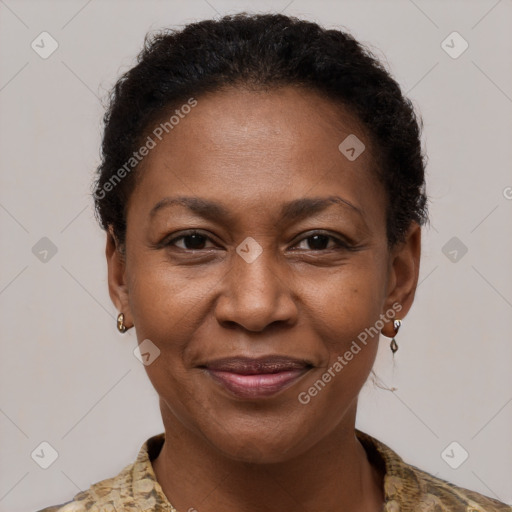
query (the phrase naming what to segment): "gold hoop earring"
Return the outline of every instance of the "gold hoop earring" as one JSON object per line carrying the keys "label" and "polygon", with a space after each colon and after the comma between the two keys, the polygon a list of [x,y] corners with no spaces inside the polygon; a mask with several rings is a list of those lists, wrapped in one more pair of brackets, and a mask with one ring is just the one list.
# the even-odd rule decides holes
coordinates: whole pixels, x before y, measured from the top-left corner
{"label": "gold hoop earring", "polygon": [[398,346],[396,342],[395,337],[397,334],[399,330],[402,323],[403,322],[399,319],[395,319],[393,323],[393,326],[395,331],[391,342],[390,345],[391,350],[393,354],[393,356],[398,349]]}
{"label": "gold hoop earring", "polygon": [[124,323],[124,315],[123,313],[119,313],[117,317],[117,328],[120,333],[125,333],[127,329]]}

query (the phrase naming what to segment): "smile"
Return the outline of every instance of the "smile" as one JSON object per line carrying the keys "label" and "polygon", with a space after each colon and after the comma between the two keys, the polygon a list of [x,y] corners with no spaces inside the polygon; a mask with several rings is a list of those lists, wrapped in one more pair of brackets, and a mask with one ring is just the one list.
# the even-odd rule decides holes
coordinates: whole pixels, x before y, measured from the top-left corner
{"label": "smile", "polygon": [[256,359],[244,358],[232,358],[219,360],[209,363],[204,366],[208,375],[230,393],[241,399],[254,399],[270,397],[291,386],[312,368],[311,364],[305,361],[279,356],[269,356]]}

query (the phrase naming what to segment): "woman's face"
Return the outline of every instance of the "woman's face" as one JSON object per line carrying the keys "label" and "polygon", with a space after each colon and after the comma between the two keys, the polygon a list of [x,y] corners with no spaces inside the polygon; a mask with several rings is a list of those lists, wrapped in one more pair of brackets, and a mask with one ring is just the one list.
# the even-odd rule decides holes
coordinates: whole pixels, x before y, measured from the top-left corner
{"label": "woman's face", "polygon": [[[420,228],[413,223],[407,242],[391,252],[387,248],[384,190],[371,168],[378,163],[367,135],[355,118],[330,101],[310,92],[284,88],[270,92],[251,92],[231,89],[198,98],[196,106],[159,142],[142,161],[141,176],[127,207],[126,261],[119,256],[109,235],[107,243],[110,294],[118,309],[124,313],[127,326],[135,325],[137,337],[151,362],[144,368],[159,395],[166,429],[178,424],[231,458],[276,462],[298,455],[344,425],[353,427],[358,393],[369,374],[376,355],[379,331],[385,321],[385,333],[391,335],[393,317],[403,318],[412,303],[418,275],[420,244]],[[353,143],[355,135],[365,146],[364,151]]]}

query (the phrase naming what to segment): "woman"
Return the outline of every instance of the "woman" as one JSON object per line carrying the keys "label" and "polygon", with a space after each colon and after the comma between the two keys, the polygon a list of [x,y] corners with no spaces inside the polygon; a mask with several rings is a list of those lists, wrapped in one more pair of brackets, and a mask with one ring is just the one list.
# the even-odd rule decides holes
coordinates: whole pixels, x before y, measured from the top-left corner
{"label": "woman", "polygon": [[422,228],[427,219],[423,158],[417,117],[397,84],[371,54],[347,34],[283,15],[239,15],[189,25],[179,32],[167,31],[147,41],[138,63],[116,83],[105,119],[102,160],[94,190],[98,218],[107,235],[106,251],[110,297],[118,310],[118,331],[136,328],[141,360],[159,396],[165,431],[145,441],[136,460],[117,476],[94,484],[69,502],[44,511],[120,510],[191,511],[441,511],[511,511],[512,507],[478,493],[455,486],[406,463],[386,445],[355,428],[358,394],[373,368],[380,332],[390,338],[394,353],[399,325],[412,306],[418,279]]}

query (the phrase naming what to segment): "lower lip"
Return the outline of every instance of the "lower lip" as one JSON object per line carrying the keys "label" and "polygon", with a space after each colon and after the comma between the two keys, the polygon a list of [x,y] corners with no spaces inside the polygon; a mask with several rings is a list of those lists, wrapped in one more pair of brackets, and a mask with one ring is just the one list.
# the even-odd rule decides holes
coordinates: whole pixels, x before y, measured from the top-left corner
{"label": "lower lip", "polygon": [[290,386],[309,370],[305,368],[285,371],[269,374],[244,375],[225,371],[207,370],[214,380],[220,383],[227,390],[238,397],[243,398],[262,398],[269,397]]}

